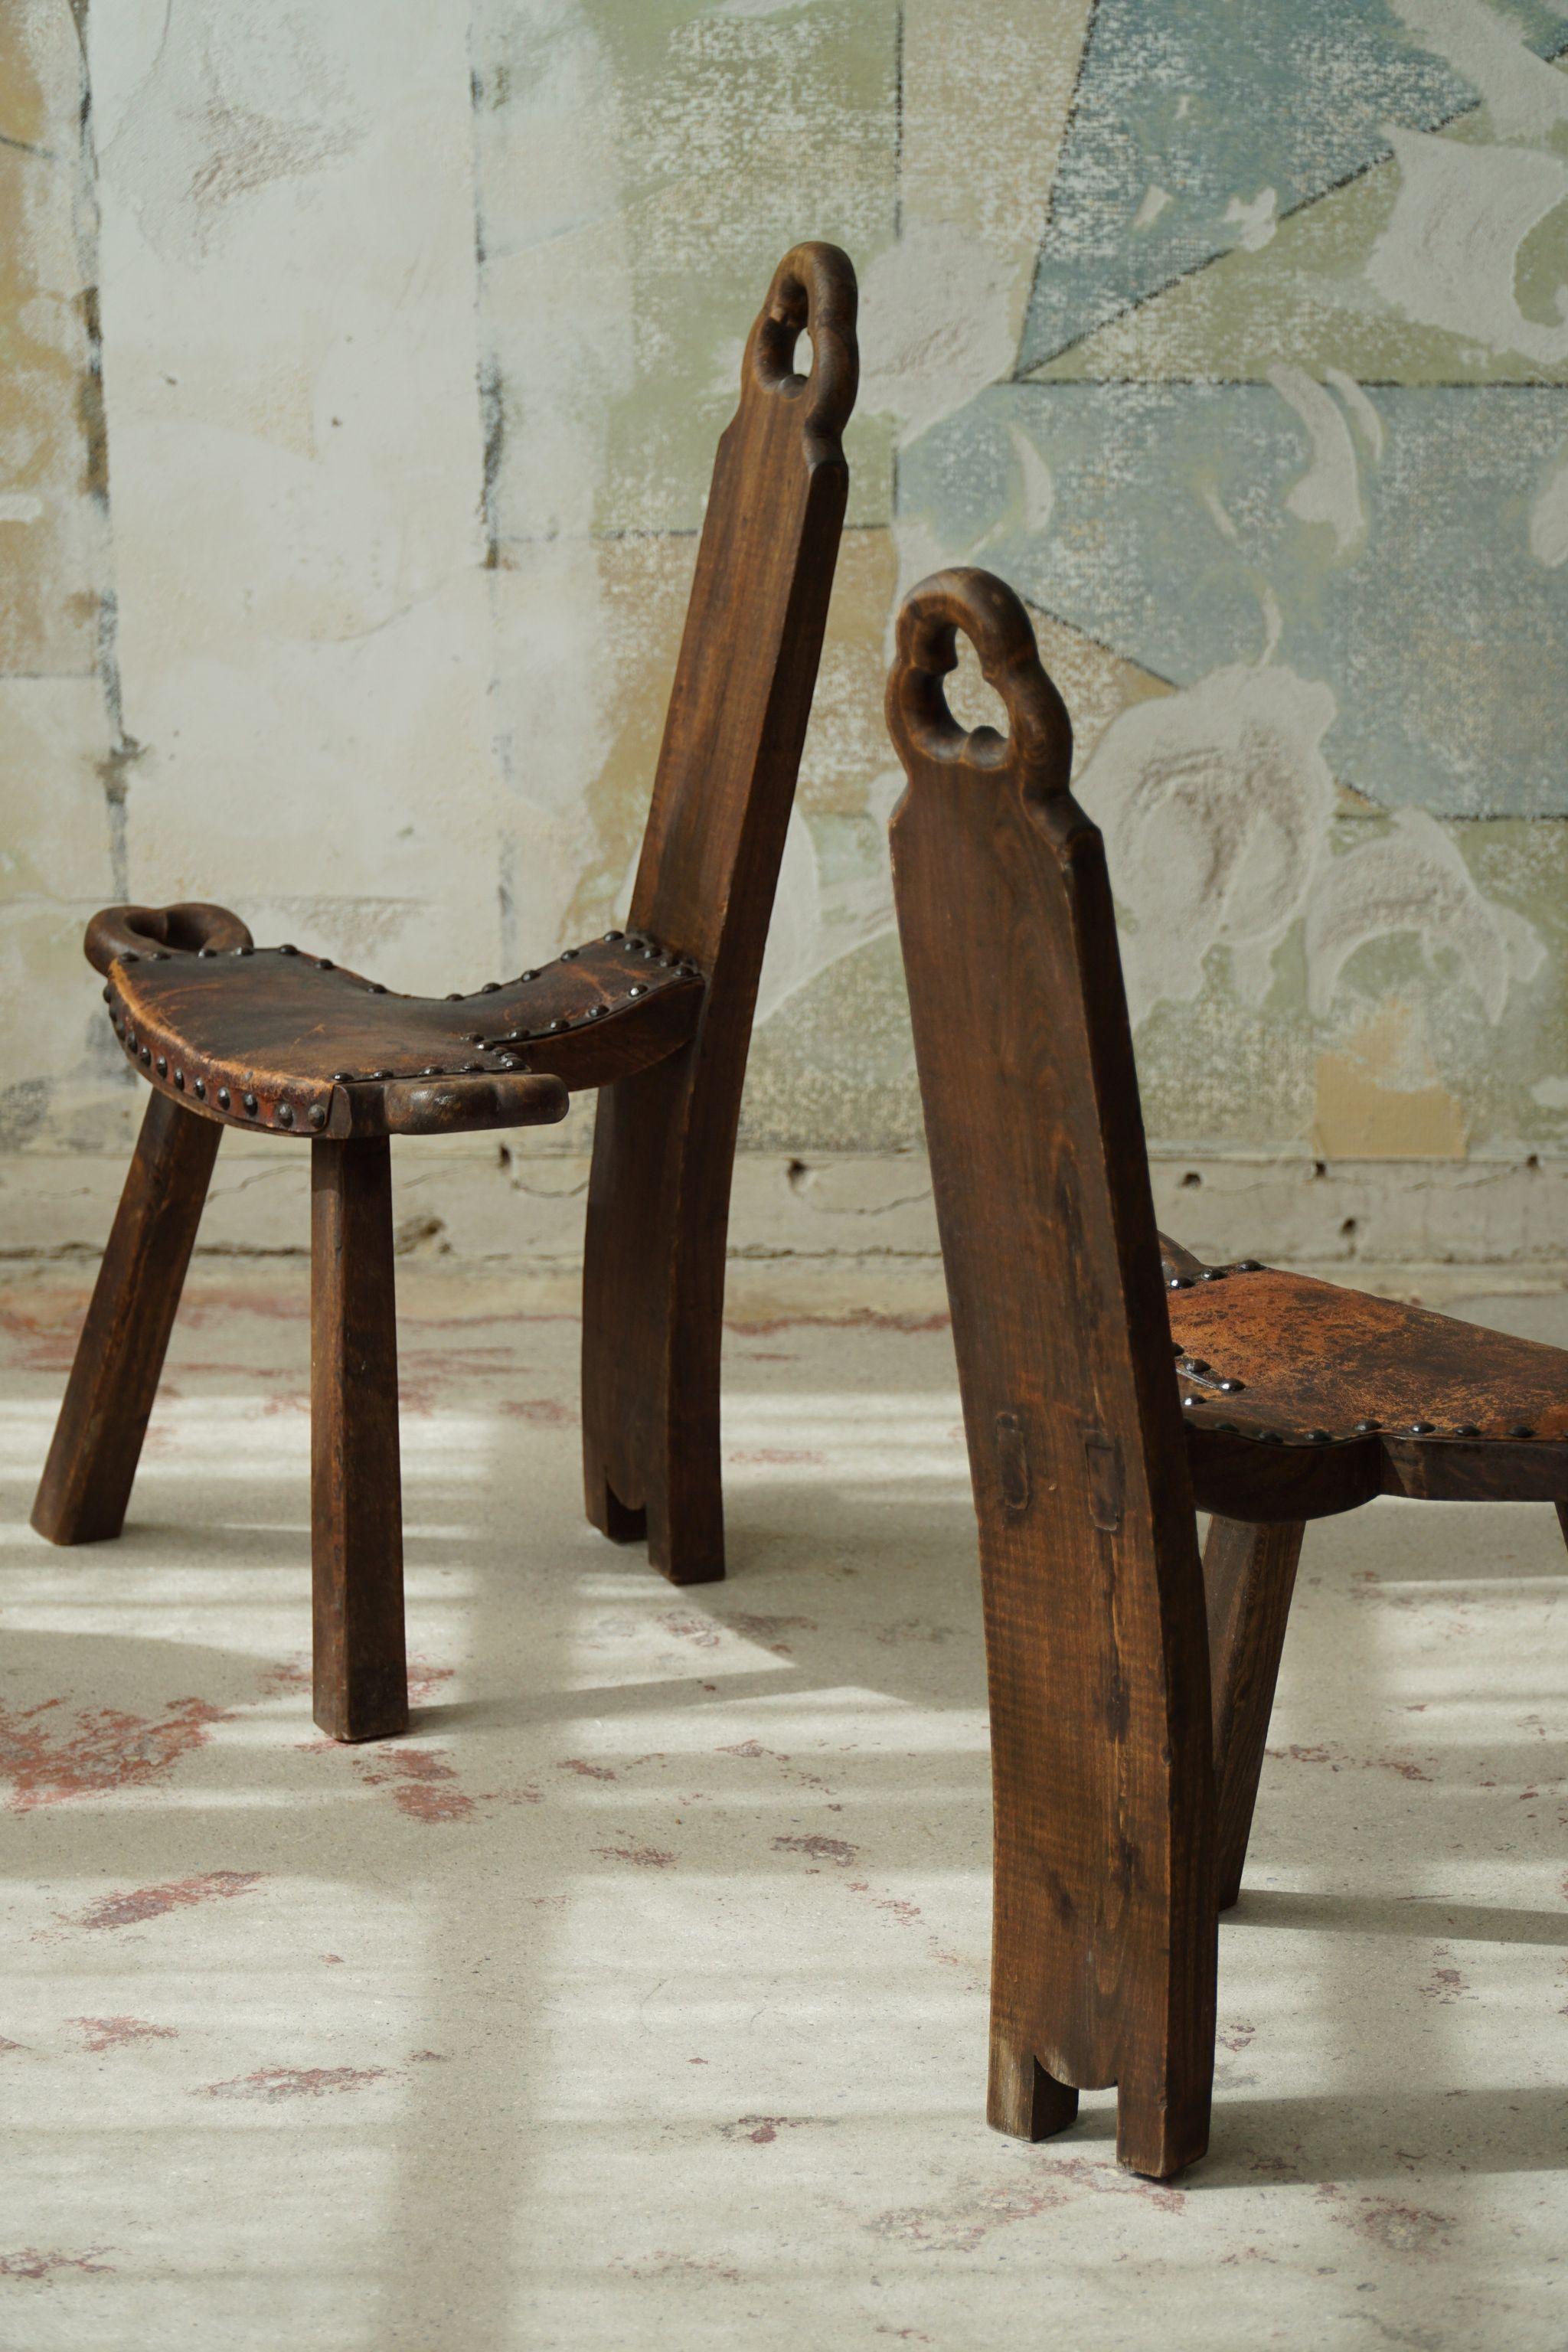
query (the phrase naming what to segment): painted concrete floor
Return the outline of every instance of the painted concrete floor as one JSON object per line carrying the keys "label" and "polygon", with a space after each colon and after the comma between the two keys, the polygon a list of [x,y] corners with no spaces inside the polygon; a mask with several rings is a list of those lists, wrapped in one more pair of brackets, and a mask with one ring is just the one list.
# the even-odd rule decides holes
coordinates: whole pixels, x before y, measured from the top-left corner
{"label": "painted concrete floor", "polygon": [[[52,1553],[24,1525],[83,1299],[79,1278],[13,1286],[4,1306],[5,1975],[0,2051],[11,2151],[0,2231],[0,2341],[8,2347],[1560,2347],[1568,2342],[1568,1914],[1563,1546],[1550,1510],[1384,1503],[1310,1534],[1244,1899],[1222,1932],[1218,2091],[1211,2158],[1173,2189],[1135,2182],[1112,2163],[1113,2094],[1090,2097],[1074,2131],[1035,2149],[992,2136],[982,2120],[988,1897],[986,1738],[973,1538],[948,1333],[921,1311],[836,1325],[764,1304],[731,1331],[727,1360],[731,1580],[681,1594],[583,1525],[578,1501],[574,1319],[556,1294],[413,1270],[402,1285],[407,1546],[418,1714],[405,1739],[355,1750],[324,1744],[308,1717],[308,1344],[302,1274],[216,1271],[194,1280],[122,1542]],[[1563,1300],[1474,1300],[1476,1317],[1568,1339]]]}

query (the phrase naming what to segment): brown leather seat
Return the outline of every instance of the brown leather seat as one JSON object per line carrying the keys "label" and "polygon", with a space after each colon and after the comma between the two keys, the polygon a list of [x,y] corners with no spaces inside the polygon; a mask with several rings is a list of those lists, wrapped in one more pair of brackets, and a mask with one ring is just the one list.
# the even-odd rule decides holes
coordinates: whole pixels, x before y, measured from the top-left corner
{"label": "brown leather seat", "polygon": [[111,908],[95,918],[86,937],[89,959],[108,976],[104,994],[117,1038],[139,1074],[164,1091],[194,1101],[231,1124],[342,1138],[548,1121],[564,1113],[566,1090],[598,1087],[659,1060],[690,1036],[705,993],[701,971],[644,934],[613,931],[517,978],[438,999],[402,994],[290,945],[257,950],[244,923],[222,907],[195,905],[163,909]]}
{"label": "brown leather seat", "polygon": [[1485,1328],[1435,1312],[1247,1261],[1212,1268],[1163,1244],[1175,1368],[1190,1429],[1257,1445],[1313,1448],[1323,1457],[1324,1487],[1342,1486],[1347,1504],[1379,1491],[1436,1498],[1506,1492],[1512,1499],[1555,1499],[1564,1493],[1563,1441],[1568,1439],[1568,1352]]}

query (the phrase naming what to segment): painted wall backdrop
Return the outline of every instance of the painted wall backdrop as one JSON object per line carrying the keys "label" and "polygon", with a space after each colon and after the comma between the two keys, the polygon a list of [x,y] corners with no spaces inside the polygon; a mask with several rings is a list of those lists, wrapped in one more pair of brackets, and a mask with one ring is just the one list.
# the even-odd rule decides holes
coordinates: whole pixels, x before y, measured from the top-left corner
{"label": "painted wall backdrop", "polygon": [[441,991],[521,968],[621,908],[640,831],[715,437],[731,411],[743,335],[779,254],[803,234],[842,242],[862,275],[865,368],[845,552],[766,973],[745,1122],[752,1144],[868,1150],[909,1145],[920,1129],[886,865],[885,822],[899,786],[879,717],[890,612],[901,587],[943,561],[984,562],[1026,596],[1079,730],[1079,790],[1110,842],[1151,1134],[1182,1149],[1448,1161],[1561,1152],[1568,1136],[1568,7],[1547,0],[19,0],[0,17],[0,778],[5,793],[3,1148],[53,1155],[121,1151],[137,1107],[79,950],[84,918],[110,898],[227,898],[263,936],[297,938],[405,987]]}

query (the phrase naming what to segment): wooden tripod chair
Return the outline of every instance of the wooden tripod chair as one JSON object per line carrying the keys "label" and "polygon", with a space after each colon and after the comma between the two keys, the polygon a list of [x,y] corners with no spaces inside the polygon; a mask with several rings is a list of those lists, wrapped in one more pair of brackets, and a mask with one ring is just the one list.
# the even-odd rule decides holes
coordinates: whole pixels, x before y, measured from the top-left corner
{"label": "wooden tripod chair", "polygon": [[[564,1116],[569,1090],[600,1088],[587,1216],[583,1388],[587,1515],[609,1537],[646,1537],[653,1561],[676,1583],[724,1574],[718,1389],[727,1217],[735,1136],[758,978],[820,653],[848,487],[840,437],[857,394],[856,283],[848,258],[831,245],[802,244],[781,263],[745,348],[738,413],[721,439],[628,923],[516,978],[436,999],[405,996],[288,945],[258,950],[240,918],[213,904],[110,908],[89,925],[85,944],[127,1061],[153,1088],[33,1513],[35,1528],[62,1545],[119,1535],[217,1147],[226,1126],[310,1140],[312,1181],[312,1542],[316,1723],[342,1740],[395,1735],[407,1723],[389,1138],[551,1123]],[[791,367],[801,333],[812,342],[808,375]]]}
{"label": "wooden tripod chair", "polygon": [[[1073,2120],[1079,2089],[1118,2085],[1118,2157],[1131,2170],[1165,2178],[1205,2150],[1214,2061],[1216,1914],[1237,1895],[1303,1525],[1384,1495],[1557,1502],[1568,1497],[1568,1354],[1246,1261],[1204,1266],[1158,1238],[1102,838],[1070,796],[1071,728],[1017,597],[983,571],[952,571],[925,581],[903,604],[886,710],[909,784],[891,823],[895,886],[980,1533],[993,1737],[995,1890],[989,2114],[998,2129],[1039,2139]],[[1006,709],[1010,733],[959,728],[942,693],[963,629]],[[1194,1510],[1214,1514],[1200,1564]]]}

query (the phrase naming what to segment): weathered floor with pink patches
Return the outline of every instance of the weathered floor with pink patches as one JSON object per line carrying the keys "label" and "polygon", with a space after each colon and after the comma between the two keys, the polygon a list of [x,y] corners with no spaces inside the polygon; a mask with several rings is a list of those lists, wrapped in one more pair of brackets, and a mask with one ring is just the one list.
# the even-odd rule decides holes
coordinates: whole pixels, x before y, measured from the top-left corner
{"label": "weathered floor with pink patches", "polygon": [[[679,1593],[582,1522],[570,1299],[531,1286],[411,1270],[403,1281],[405,1499],[417,1710],[408,1737],[379,1748],[327,1745],[308,1715],[307,1285],[293,1266],[195,1276],[121,1543],[52,1552],[25,1525],[84,1297],[80,1276],[16,1283],[4,1303],[5,1897],[0,2068],[10,2146],[0,2226],[0,2343],[22,2352],[195,2345],[355,2352],[397,2347],[1368,2347],[1522,2352],[1568,2344],[1568,1857],[1562,1746],[1568,1721],[1568,1557],[1550,1510],[1385,1503],[1310,1532],[1244,1900],[1222,1930],[1218,2082],[1212,2157],[1169,2189],[1133,2181],[1112,2162],[1113,2095],[1090,2096],[1071,2133],[1028,2148],[984,2126],[988,1828],[986,1738],[973,1536],[948,1332],[924,1309],[838,1321],[779,1306],[743,1316],[726,1353],[731,1580]],[[1568,1339],[1564,1301],[1475,1298],[1467,1312]]]}

